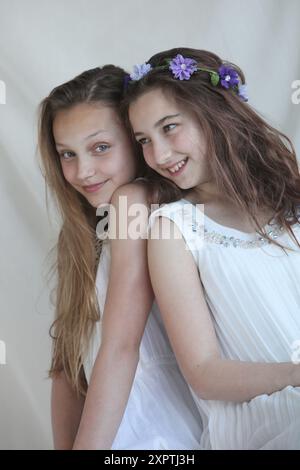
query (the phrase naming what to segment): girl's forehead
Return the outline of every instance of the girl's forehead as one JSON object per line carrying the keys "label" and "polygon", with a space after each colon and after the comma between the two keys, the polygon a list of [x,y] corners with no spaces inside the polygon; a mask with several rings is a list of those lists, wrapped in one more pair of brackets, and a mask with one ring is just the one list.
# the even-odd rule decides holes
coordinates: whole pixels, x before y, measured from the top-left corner
{"label": "girl's forehead", "polygon": [[177,102],[175,98],[171,94],[167,93],[160,89],[153,89],[155,90],[150,90],[139,96],[131,105],[129,109],[129,118],[132,126],[135,132],[141,132],[147,128],[157,127],[160,123],[169,117],[172,118],[189,118],[194,119],[194,115],[184,106]]}
{"label": "girl's forehead", "polygon": [[65,109],[59,110],[55,117],[55,120],[62,120],[71,122],[72,121],[83,120],[86,122],[92,121],[94,119],[100,119],[104,120],[115,119],[116,111],[111,107],[103,103],[99,102],[100,103],[80,103]]}
{"label": "girl's forehead", "polygon": [[164,90],[160,88],[155,88],[153,89],[147,90],[136,98],[130,106],[134,106],[137,102],[146,101],[150,101],[154,100],[155,102],[159,102],[163,104],[172,104],[176,103],[175,98],[172,97],[171,93]]}
{"label": "girl's forehead", "polygon": [[136,100],[132,102],[129,108],[129,115],[130,119],[139,114],[148,114],[146,115],[160,114],[165,112],[172,113],[178,112],[179,107],[174,98],[168,95],[160,89],[154,89],[146,92],[139,96]]}
{"label": "girl's forehead", "polygon": [[121,124],[117,113],[112,107],[100,105],[98,106],[87,104],[80,104],[69,109],[58,112],[53,122],[53,131],[56,141],[60,142],[62,138],[66,138],[76,136],[77,139],[91,138],[96,134],[113,134],[119,130]]}

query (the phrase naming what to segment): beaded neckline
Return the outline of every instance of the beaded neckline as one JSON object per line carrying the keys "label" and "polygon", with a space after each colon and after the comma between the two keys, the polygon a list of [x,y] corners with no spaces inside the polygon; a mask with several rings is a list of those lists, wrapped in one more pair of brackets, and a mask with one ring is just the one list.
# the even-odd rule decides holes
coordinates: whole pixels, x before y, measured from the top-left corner
{"label": "beaded neckline", "polygon": [[[269,239],[264,237],[259,234],[255,234],[255,238],[252,240],[246,240],[240,239],[236,237],[230,236],[230,237],[214,231],[210,232],[204,227],[204,239],[206,242],[219,244],[225,247],[233,246],[234,248],[239,247],[248,249],[249,248],[254,248],[263,246],[272,243]],[[275,240],[284,233],[284,228],[278,225],[274,226],[268,225],[269,229],[266,230],[266,234],[273,240]]]}
{"label": "beaded neckline", "polygon": [[[264,237],[256,232],[252,233],[248,233],[240,231],[237,229],[221,225],[202,213],[202,221],[198,222],[195,212],[193,210],[193,216],[191,226],[193,232],[201,233],[205,242],[218,244],[226,247],[243,248],[248,249],[260,247],[271,244],[271,240],[277,241],[276,240],[285,233],[284,227],[275,222],[271,222],[264,226],[264,231],[269,238]],[[240,234],[240,237],[231,235],[226,235],[216,230],[208,230],[207,225],[211,225],[232,233],[236,233]],[[188,200],[184,199],[182,201],[193,205],[196,211],[197,210],[196,206]],[[299,209],[299,216],[300,214],[300,207]],[[204,228],[203,225],[203,219],[204,221]]]}

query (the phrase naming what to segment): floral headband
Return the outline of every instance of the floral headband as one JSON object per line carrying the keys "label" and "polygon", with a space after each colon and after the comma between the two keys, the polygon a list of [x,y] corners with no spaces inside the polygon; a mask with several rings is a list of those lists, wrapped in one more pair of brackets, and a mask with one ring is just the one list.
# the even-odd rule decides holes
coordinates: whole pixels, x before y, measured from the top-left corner
{"label": "floral headband", "polygon": [[[246,85],[241,83],[238,73],[234,68],[224,65],[219,67],[218,72],[205,68],[199,67],[196,61],[190,58],[186,58],[179,54],[173,60],[167,59],[166,62],[166,66],[156,67],[157,68],[165,68],[168,66],[169,70],[173,73],[174,78],[181,80],[189,80],[195,71],[204,71],[210,74],[210,81],[213,86],[221,85],[224,89],[232,89],[242,101],[248,101]],[[135,65],[132,73],[126,76],[126,86],[131,81],[137,81],[144,77],[152,68],[151,64],[147,63],[144,63],[140,65]]]}

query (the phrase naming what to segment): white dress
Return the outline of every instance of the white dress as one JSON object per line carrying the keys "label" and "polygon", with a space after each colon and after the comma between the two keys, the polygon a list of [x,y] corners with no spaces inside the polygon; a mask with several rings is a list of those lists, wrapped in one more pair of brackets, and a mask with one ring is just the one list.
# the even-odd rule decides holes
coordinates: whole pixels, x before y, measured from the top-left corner
{"label": "white dress", "polygon": [[[179,450],[199,449],[200,436],[202,431],[200,416],[189,389],[180,372],[163,326],[158,309],[154,303],[148,319],[140,347],[140,358],[125,412],[117,434],[113,443],[112,449],[130,450],[135,449],[158,450],[166,449]],[[96,284],[100,311],[103,313],[110,270],[110,242],[104,241],[97,272]],[[96,323],[96,327],[84,365],[85,375],[89,383],[93,366],[99,349],[101,338],[101,321]]]}
{"label": "white dress", "polygon": [[[151,214],[149,224],[153,224],[155,217],[164,216],[174,221],[180,230],[197,263],[207,302],[211,312],[223,356],[228,359],[258,362],[300,362],[300,249],[282,229],[275,225],[266,227],[270,236],[294,250],[286,252],[254,234],[248,234],[218,224],[202,214],[194,205],[183,199],[174,203],[166,204]],[[200,399],[194,394],[203,421],[203,431],[200,442],[203,449],[300,449],[300,388],[289,386],[270,395],[265,394],[256,397],[249,402],[241,403],[206,400]],[[300,227],[298,223],[294,228],[295,235],[300,241]]]}

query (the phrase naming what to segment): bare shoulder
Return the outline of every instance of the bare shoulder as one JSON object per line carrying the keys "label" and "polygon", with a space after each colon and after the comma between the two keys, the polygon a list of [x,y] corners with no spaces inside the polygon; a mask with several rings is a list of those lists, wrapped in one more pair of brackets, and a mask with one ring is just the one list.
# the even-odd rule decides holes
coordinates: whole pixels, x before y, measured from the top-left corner
{"label": "bare shoulder", "polygon": [[141,182],[133,182],[119,187],[114,192],[110,202],[110,213],[109,217],[110,235],[112,246],[121,246],[123,250],[128,249],[128,245],[134,245],[133,250],[139,245],[138,241],[143,242],[141,245],[145,245],[145,241],[147,238],[147,232],[149,213],[149,206],[147,198],[147,190]]}
{"label": "bare shoulder", "polygon": [[129,204],[138,203],[142,203],[147,204],[147,200],[148,192],[146,186],[140,181],[135,182],[128,183],[121,186],[114,191],[111,201],[112,204],[117,206],[120,201],[120,197],[126,197]]}

